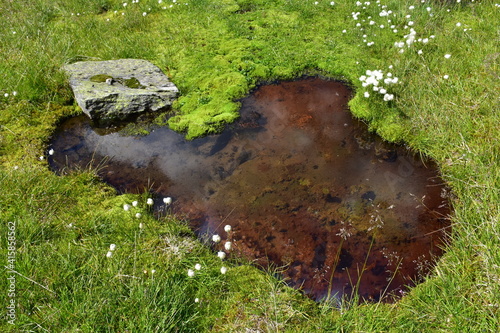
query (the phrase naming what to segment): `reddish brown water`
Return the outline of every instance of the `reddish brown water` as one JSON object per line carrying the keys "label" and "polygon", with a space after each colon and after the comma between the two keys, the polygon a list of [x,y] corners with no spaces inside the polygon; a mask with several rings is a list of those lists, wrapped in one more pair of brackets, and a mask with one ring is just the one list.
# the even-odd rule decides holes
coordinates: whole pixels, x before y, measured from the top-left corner
{"label": "reddish brown water", "polygon": [[341,83],[312,78],[304,80],[263,86],[242,101],[241,119],[219,135],[188,141],[173,131],[161,127],[145,137],[124,136],[119,132],[98,134],[84,117],[74,118],[62,124],[51,145],[55,152],[50,161],[54,170],[101,164],[100,176],[121,191],[138,192],[150,189],[160,196],[174,197],[172,208],[175,213],[189,218],[195,231],[203,238],[217,233],[226,238],[223,225],[232,224],[233,255],[245,256],[266,268],[270,263],[285,268],[283,274],[291,286],[302,289],[316,300],[331,296],[352,296],[355,292],[365,299],[377,300],[384,296],[402,294],[406,285],[412,285],[426,274],[437,256],[441,255],[442,239],[449,224],[446,218],[449,210],[442,182],[431,162],[423,162],[403,148],[387,144],[368,132],[365,125],[353,119],[346,107],[351,92]]}

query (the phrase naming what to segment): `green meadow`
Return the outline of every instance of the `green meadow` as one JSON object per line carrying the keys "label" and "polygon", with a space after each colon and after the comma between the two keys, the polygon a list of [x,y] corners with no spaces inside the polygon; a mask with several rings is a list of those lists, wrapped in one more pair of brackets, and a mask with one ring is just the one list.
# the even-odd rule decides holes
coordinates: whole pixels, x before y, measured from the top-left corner
{"label": "green meadow", "polygon": [[[454,332],[499,332],[500,323],[500,1],[444,0],[317,1],[303,0],[1,0],[0,7],[0,227],[2,268],[0,274],[1,332]],[[355,90],[349,109],[386,140],[402,143],[435,160],[450,190],[454,210],[446,252],[423,283],[415,286],[396,304],[368,303],[346,300],[339,303],[315,303],[277,278],[279,270],[263,272],[241,259],[220,260],[207,245],[197,239],[184,221],[170,215],[157,219],[146,201],[151,195],[120,194],[97,178],[96,170],[89,168],[58,177],[49,170],[47,159],[51,134],[61,120],[80,113],[61,67],[65,64],[83,60],[106,60],[123,58],[147,59],[161,68],[182,92],[171,111],[154,119],[155,126],[169,126],[191,138],[219,132],[238,117],[239,100],[260,84],[315,75],[345,82]]]}

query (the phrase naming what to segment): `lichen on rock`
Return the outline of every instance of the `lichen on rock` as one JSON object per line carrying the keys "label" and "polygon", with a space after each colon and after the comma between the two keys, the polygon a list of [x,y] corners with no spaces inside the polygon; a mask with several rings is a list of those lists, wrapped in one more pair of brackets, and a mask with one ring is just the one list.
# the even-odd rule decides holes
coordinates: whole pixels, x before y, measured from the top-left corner
{"label": "lichen on rock", "polygon": [[146,112],[154,112],[167,110],[177,97],[179,90],[158,67],[145,60],[137,59],[118,59],[120,60],[78,62],[64,66],[64,70],[69,74],[69,81],[77,102],[85,114],[91,118],[97,125],[111,125]]}

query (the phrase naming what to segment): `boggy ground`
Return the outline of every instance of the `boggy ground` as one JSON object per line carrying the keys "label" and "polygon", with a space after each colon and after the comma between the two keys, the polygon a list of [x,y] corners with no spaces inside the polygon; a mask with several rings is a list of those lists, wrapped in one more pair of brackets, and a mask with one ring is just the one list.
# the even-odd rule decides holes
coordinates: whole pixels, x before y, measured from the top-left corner
{"label": "boggy ground", "polygon": [[340,296],[357,293],[365,299],[377,300],[393,291],[403,292],[404,286],[422,278],[441,251],[442,239],[449,224],[446,219],[449,209],[444,188],[431,162],[424,162],[403,148],[388,144],[368,132],[364,124],[354,120],[346,108],[351,91],[341,83],[314,78],[263,86],[242,101],[241,119],[220,135],[189,141],[169,130],[159,129],[147,137],[138,138],[122,136],[121,132],[100,136],[88,126],[81,127],[78,136],[63,129],[52,144],[57,153],[52,161],[57,168],[67,163],[71,166],[100,165],[102,177],[109,183],[125,191],[144,191],[149,187],[159,194],[175,198],[174,212],[189,219],[193,228],[202,237],[216,233],[223,234],[223,224],[234,226],[230,239],[236,252],[265,267],[271,264],[285,268],[283,273],[289,283],[319,300],[330,294]]}

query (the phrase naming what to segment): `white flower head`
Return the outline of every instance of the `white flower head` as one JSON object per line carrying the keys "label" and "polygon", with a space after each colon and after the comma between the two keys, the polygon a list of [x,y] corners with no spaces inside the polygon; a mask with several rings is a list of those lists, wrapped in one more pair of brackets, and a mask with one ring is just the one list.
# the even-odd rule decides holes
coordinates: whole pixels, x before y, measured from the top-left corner
{"label": "white flower head", "polygon": [[228,241],[229,242],[226,242],[224,246],[227,251],[230,251],[232,247],[232,243]]}
{"label": "white flower head", "polygon": [[116,244],[110,244],[109,249],[110,251],[114,251],[116,248]]}
{"label": "white flower head", "polygon": [[224,230],[225,232],[229,233],[232,229],[231,225],[225,225]]}
{"label": "white flower head", "polygon": [[171,204],[172,202],[172,198],[170,197],[167,197],[163,198],[163,201],[167,206]]}
{"label": "white flower head", "polygon": [[212,241],[216,243],[220,242],[221,241],[221,237],[217,234],[214,234],[212,237]]}
{"label": "white flower head", "polygon": [[370,93],[368,92],[364,92],[364,96],[365,98],[369,98],[370,97]]}
{"label": "white flower head", "polygon": [[152,198],[148,198],[146,203],[148,204],[146,205],[153,205],[154,202]]}
{"label": "white flower head", "polygon": [[135,214],[136,219],[137,218],[141,218],[142,216],[142,214],[138,212],[138,213]]}
{"label": "white flower head", "polygon": [[447,59],[449,59],[451,56],[451,54],[446,54],[443,56]]}
{"label": "white flower head", "polygon": [[189,277],[193,277],[195,273],[192,269],[188,269],[188,274],[187,272],[188,276]]}
{"label": "white flower head", "polygon": [[195,298],[194,302],[197,303],[199,303],[199,298]]}
{"label": "white flower head", "polygon": [[449,77],[449,75],[444,75],[443,77],[444,79],[448,79]]}
{"label": "white flower head", "polygon": [[137,207],[138,205],[138,201],[133,201],[132,204],[133,207]]}
{"label": "white flower head", "polygon": [[108,251],[106,255],[107,258],[111,258],[113,254],[111,251]]}
{"label": "white flower head", "polygon": [[197,270],[200,270],[201,268],[201,264],[197,263],[195,266],[196,271]]}
{"label": "white flower head", "polygon": [[50,149],[48,152],[49,155],[53,155],[54,153],[54,149]]}
{"label": "white flower head", "polygon": [[226,255],[226,253],[222,251],[219,251],[217,254],[217,255],[221,260],[225,259]]}
{"label": "white flower head", "polygon": [[394,95],[392,94],[385,94],[384,97],[384,101],[389,101],[394,99]]}
{"label": "white flower head", "polygon": [[226,274],[227,270],[227,268],[223,266],[220,270],[221,274]]}
{"label": "white flower head", "polygon": [[143,222],[139,223],[139,228],[142,229],[144,228],[144,224],[142,223]]}
{"label": "white flower head", "polygon": [[130,209],[130,205],[126,204],[125,205],[124,203],[123,208],[125,211],[129,211]]}

